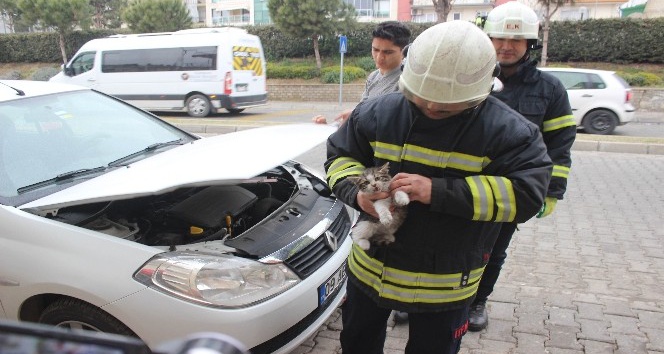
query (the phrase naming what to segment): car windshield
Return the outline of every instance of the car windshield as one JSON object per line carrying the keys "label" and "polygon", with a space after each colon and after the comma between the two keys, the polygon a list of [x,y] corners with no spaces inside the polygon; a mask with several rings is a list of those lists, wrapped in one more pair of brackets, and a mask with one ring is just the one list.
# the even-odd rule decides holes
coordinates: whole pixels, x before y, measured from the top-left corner
{"label": "car windshield", "polygon": [[85,90],[19,99],[0,103],[0,196],[10,198],[35,189],[51,186],[59,188],[79,178],[88,178],[105,172],[114,167],[139,160],[148,155],[195,139],[188,134],[162,122],[158,118],[115,99],[94,91]]}

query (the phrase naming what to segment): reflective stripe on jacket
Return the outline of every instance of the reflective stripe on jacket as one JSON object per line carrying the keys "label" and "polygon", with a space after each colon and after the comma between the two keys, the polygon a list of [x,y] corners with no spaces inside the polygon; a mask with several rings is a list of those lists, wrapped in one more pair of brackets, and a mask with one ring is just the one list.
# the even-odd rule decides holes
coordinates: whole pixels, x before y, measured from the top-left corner
{"label": "reflective stripe on jacket", "polygon": [[576,136],[576,123],[574,119],[566,90],[561,81],[549,73],[540,71],[536,67],[536,61],[528,60],[519,66],[516,73],[508,78],[499,77],[505,86],[502,91],[492,93],[492,96],[496,97],[540,127],[550,157],[554,164],[553,174],[546,196],[562,199],[565,192],[571,165],[571,148]]}
{"label": "reflective stripe on jacket", "polygon": [[435,120],[425,117],[399,93],[392,93],[360,103],[343,126],[328,138],[328,158],[325,163],[328,182],[339,199],[356,208],[357,187],[345,177],[361,174],[366,166],[377,166],[389,161],[392,175],[401,172],[423,175],[432,178],[431,204],[410,202],[406,219],[395,235],[397,241],[386,246],[373,246],[365,252],[355,247],[349,260],[349,278],[382,306],[409,312],[436,311],[460,307],[469,302],[474,295],[502,221],[524,222],[537,213],[541,207],[552,170],[552,165],[537,127],[491,96],[477,108],[447,119]]}

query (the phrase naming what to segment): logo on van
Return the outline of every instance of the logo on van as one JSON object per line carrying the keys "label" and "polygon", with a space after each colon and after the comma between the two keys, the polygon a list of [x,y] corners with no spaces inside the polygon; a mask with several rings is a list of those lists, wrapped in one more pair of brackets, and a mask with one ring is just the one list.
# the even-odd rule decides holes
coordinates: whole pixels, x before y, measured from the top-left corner
{"label": "logo on van", "polygon": [[237,46],[233,46],[233,70],[253,70],[255,75],[263,75],[263,70],[261,57],[259,48],[253,47]]}

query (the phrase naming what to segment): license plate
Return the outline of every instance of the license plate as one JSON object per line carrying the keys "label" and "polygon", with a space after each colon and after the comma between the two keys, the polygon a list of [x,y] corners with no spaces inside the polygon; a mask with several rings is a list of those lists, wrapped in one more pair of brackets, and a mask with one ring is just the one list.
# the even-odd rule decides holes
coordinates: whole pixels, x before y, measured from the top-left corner
{"label": "license plate", "polygon": [[347,276],[346,274],[345,261],[339,269],[324,283],[318,288],[318,292],[319,306],[326,304],[330,296],[336,293],[339,288],[343,285]]}
{"label": "license plate", "polygon": [[236,86],[236,90],[239,92],[246,92],[248,89],[248,84],[237,84]]}

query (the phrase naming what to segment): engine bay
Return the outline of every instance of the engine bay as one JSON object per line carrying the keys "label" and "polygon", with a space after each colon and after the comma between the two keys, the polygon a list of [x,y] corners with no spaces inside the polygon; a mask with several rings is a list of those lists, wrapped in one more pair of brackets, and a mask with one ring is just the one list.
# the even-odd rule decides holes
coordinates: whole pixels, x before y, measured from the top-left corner
{"label": "engine bay", "polygon": [[[301,168],[297,163],[289,162],[253,178],[234,185],[215,185],[199,187],[181,188],[164,194],[130,199],[101,202],[63,208],[48,217],[54,220],[78,226],[128,240],[151,246],[166,246],[172,250],[179,246],[217,240],[233,240],[256,225],[269,219],[270,215],[281,209],[301,191],[313,190],[316,198],[330,196],[331,192],[322,181]],[[297,212],[289,209],[288,213],[294,214]]]}

